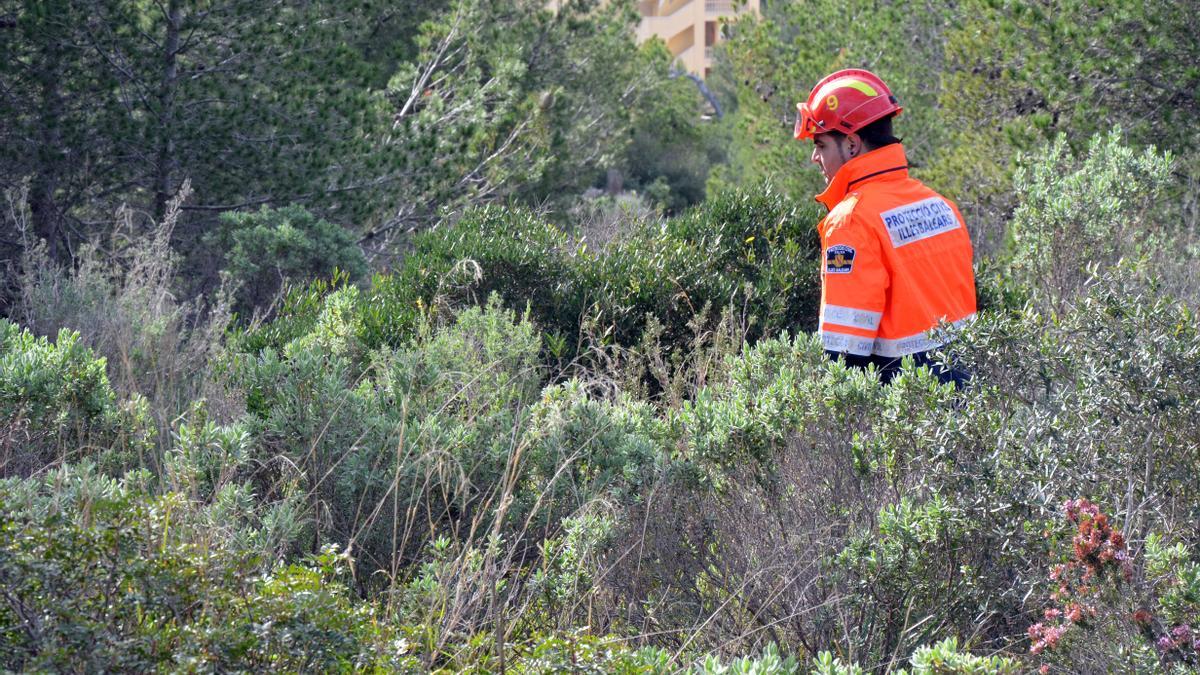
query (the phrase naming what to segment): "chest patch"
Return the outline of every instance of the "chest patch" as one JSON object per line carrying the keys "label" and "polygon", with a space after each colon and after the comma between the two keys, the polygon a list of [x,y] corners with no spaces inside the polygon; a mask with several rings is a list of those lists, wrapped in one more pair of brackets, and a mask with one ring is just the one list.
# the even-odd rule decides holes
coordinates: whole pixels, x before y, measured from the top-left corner
{"label": "chest patch", "polygon": [[825,255],[825,270],[827,274],[849,274],[852,270],[855,254],[855,248],[845,245],[835,245],[827,248]]}
{"label": "chest patch", "polygon": [[960,224],[951,207],[940,197],[932,197],[920,201],[904,205],[881,213],[881,217],[895,248],[957,229]]}

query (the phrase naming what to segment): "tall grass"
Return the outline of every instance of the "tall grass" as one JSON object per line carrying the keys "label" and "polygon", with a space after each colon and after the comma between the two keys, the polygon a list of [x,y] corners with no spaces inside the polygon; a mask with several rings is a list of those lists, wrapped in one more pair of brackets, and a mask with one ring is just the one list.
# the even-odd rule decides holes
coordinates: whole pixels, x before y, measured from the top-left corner
{"label": "tall grass", "polygon": [[[81,342],[106,359],[109,379],[122,399],[138,394],[148,399],[164,450],[176,420],[198,399],[208,400],[211,413],[230,419],[237,414],[238,404],[216,380],[213,365],[224,344],[224,335],[232,320],[229,289],[222,289],[210,298],[181,299],[176,293],[180,261],[170,243],[184,203],[191,195],[190,184],[186,183],[170,202],[162,222],[142,224],[127,207],[115,214],[119,225],[107,241],[94,241],[81,249],[72,267],[65,267],[48,257],[43,243],[31,240],[28,228],[20,227],[24,249],[18,279],[18,295],[13,318],[37,334],[54,336],[63,327],[79,332]],[[20,226],[23,208],[18,205],[11,209]]]}

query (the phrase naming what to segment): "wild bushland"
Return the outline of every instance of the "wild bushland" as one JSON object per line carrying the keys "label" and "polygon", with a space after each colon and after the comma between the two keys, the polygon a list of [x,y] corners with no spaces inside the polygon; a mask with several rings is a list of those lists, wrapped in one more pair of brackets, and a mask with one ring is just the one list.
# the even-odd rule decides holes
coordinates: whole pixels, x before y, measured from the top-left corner
{"label": "wild bushland", "polygon": [[[487,207],[470,211],[452,225],[415,236],[403,267],[373,279],[370,289],[354,300],[355,330],[360,342],[368,348],[403,344],[427,314],[485,302],[493,292],[513,311],[530,311],[532,319],[545,334],[548,363],[568,364],[597,344],[602,347],[637,345],[655,320],[663,349],[669,353],[686,352],[695,332],[691,325],[702,315],[711,323],[702,329],[711,330],[724,309],[732,306],[745,320],[750,338],[813,327],[817,297],[816,266],[810,263],[816,248],[816,207],[798,205],[765,185],[755,190],[732,190],[715,196],[682,216],[652,221],[630,213],[622,237],[603,246],[573,238],[555,224],[524,208]],[[240,348],[251,351],[270,346],[279,351],[285,341],[310,331],[327,294],[337,287],[320,281],[310,288],[295,290],[285,302],[279,320],[239,335]]]}
{"label": "wild bushland", "polygon": [[108,241],[94,241],[82,248],[73,266],[64,266],[51,259],[25,226],[24,207],[15,208],[18,229],[26,235],[24,255],[20,263],[19,294],[13,317],[38,335],[55,335],[61,328],[78,332],[80,342],[104,358],[108,378],[119,398],[145,397],[164,450],[176,420],[198,398],[208,399],[213,414],[236,415],[237,402],[228,399],[231,392],[217,383],[211,365],[224,346],[224,335],[231,322],[230,297],[224,288],[213,297],[181,300],[177,294],[178,258],[170,243],[183,203],[190,197],[188,184],[170,202],[162,222],[144,224],[127,208],[117,214],[121,225]]}
{"label": "wild bushland", "polygon": [[[623,615],[635,625],[677,628],[655,639],[736,652],[774,640],[804,654],[832,647],[872,669],[893,668],[918,644],[954,634],[974,645],[1012,649],[1022,644],[1026,627],[1040,615],[1049,548],[1042,532],[1055,522],[1062,502],[1085,494],[1111,512],[1137,547],[1157,532],[1194,543],[1195,483],[1188,478],[1200,457],[1199,394],[1194,376],[1200,356],[1194,309],[1162,293],[1156,279],[1163,269],[1186,272],[1191,262],[1157,240],[1117,229],[1141,217],[1160,186],[1167,161],[1151,153],[1138,160],[1151,171],[1121,171],[1135,157],[1109,136],[1076,162],[1059,147],[1031,160],[1047,181],[1019,208],[1020,223],[1035,224],[1042,239],[1041,254],[1018,248],[1011,264],[1015,274],[987,273],[980,280],[990,309],[956,344],[952,355],[974,372],[974,384],[961,394],[939,389],[914,371],[883,391],[868,382],[837,377],[805,343],[761,341],[742,356],[748,377],[737,366],[696,394],[679,417],[683,437],[671,454],[691,460],[716,458],[718,470],[669,477],[639,509],[617,556],[634,549],[642,556],[634,576],[610,575]],[[1113,668],[1132,667],[1112,641],[1104,657]],[[1061,662],[1080,669],[1097,657],[1093,649]],[[1115,174],[1127,181],[1119,195],[1099,188]]]}
{"label": "wild bushland", "polygon": [[0,661],[13,670],[120,671],[220,669],[322,671],[375,670],[419,672],[394,624],[383,620],[379,605],[358,600],[345,587],[349,558],[333,547],[283,566],[270,555],[278,512],[259,506],[246,485],[227,485],[209,502],[197,502],[180,493],[154,490],[155,477],[144,471],[133,471],[120,480],[109,478],[84,461],[25,481],[1,480],[0,583],[4,590],[0,618],[9,628],[0,639]]}
{"label": "wild bushland", "polygon": [[[523,271],[515,284],[556,298],[530,248],[473,251],[472,246],[528,241],[499,226],[519,219],[554,243],[553,232],[524,214],[487,213],[490,229],[445,229],[455,254],[429,258],[453,273],[433,304],[381,277],[386,293],[329,282],[294,293],[276,321],[238,336],[222,365],[246,400],[247,415],[232,422],[209,416],[203,403],[189,409],[171,442],[160,481],[144,499],[178,499],[173,518],[202,548],[225,535],[258,561],[233,579],[257,578],[336,542],[350,555],[341,582],[372,602],[382,630],[399,630],[405,662],[426,669],[597,667],[651,670],[767,667],[790,673],[803,662],[822,672],[935,670],[937,662],[988,673],[1013,668],[997,652],[1036,668],[1029,632],[1052,602],[1046,574],[1058,558],[1062,502],[1085,496],[1121,525],[1137,582],[1113,603],[1146,602],[1151,624],[1114,621],[1075,648],[1066,643],[1046,665],[1067,670],[1171,665],[1189,654],[1152,646],[1191,620],[1196,508],[1200,342],[1192,308],[1154,290],[1159,266],[1191,264],[1165,255],[1153,236],[1110,251],[1104,239],[1156,186],[1156,170],[1134,173],[1120,203],[1096,199],[1097,189],[1133,155],[1103,151],[1078,159],[1064,152],[1030,159],[1045,185],[1029,192],[1021,224],[1062,222],[1064,230],[1035,230],[1047,255],[993,259],[979,277],[985,312],[950,352],[974,373],[973,385],[958,393],[912,367],[886,389],[866,374],[829,362],[811,336],[779,334],[777,322],[804,306],[767,296],[759,304],[704,302],[694,315],[621,312],[621,326],[594,321],[579,328],[582,357],[565,370],[551,358],[563,338],[538,319],[553,303],[515,312],[501,293],[482,307],[453,280],[501,268]],[[728,276],[704,286],[631,288],[611,297],[677,308],[715,288],[770,288],[774,264],[753,265],[746,237],[726,237],[723,214],[754,214],[740,198],[710,206],[661,230],[680,257]],[[379,331],[383,296],[396,308],[402,330]],[[52,533],[61,525],[8,518],[17,531]],[[358,655],[369,637],[347,638],[334,652]],[[37,553],[5,544],[23,566]],[[44,648],[19,646],[23,659],[43,658]],[[768,235],[779,221],[744,220]],[[611,269],[638,269],[636,251]],[[786,230],[769,244],[796,247]],[[1068,226],[1094,235],[1084,248]],[[204,664],[241,663],[212,653]],[[12,490],[50,490],[14,481]]]}

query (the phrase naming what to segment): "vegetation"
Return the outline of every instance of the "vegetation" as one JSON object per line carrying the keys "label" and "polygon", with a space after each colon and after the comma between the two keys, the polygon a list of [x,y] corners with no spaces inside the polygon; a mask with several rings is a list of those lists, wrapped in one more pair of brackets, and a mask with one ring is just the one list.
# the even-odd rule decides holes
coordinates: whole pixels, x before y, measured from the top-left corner
{"label": "vegetation", "polygon": [[[1192,672],[1200,663],[1200,246],[1196,226],[1195,32],[1185,29],[1195,3],[1031,2],[768,3],[762,15],[723,24],[709,83],[726,115],[712,119],[661,41],[634,44],[635,5],[573,0],[554,12],[535,0],[272,4],[0,1],[0,93],[4,275],[0,324],[0,668],[16,671],[213,671],[853,673]],[[810,148],[790,140],[791,107],[821,75],[841,66],[869,66],[887,79],[906,107],[898,122],[916,174],[963,205],[976,245],[980,316],[943,354],[973,373],[970,386],[958,391],[908,363],[890,385],[827,358],[814,335],[818,297],[816,172],[804,169]]]}

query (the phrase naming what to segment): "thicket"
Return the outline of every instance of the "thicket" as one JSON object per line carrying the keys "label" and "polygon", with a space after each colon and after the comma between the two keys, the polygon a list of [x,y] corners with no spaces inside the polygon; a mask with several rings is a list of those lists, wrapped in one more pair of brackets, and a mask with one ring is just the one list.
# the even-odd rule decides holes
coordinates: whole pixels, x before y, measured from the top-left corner
{"label": "thicket", "polygon": [[[558,14],[538,3],[461,1],[333,8],[318,4],[259,16],[237,1],[214,13],[117,3],[80,22],[92,3],[19,4],[0,10],[0,31],[12,31],[3,102],[15,124],[0,131],[11,273],[0,328],[0,665],[11,670],[828,673],[1191,672],[1200,664],[1200,327],[1196,317],[1195,130],[1186,124],[1196,35],[1178,29],[1184,9],[1081,3],[1074,19],[1028,3],[932,4],[767,3],[763,18],[724,25],[710,85],[731,100],[723,120],[700,123],[690,82],[672,75],[663,44],[632,48],[630,3],[571,2]],[[945,352],[974,375],[961,392],[908,363],[890,385],[828,359],[812,333],[818,301],[815,174],[798,171],[809,150],[787,139],[792,100],[830,68],[872,66],[905,98],[900,125],[916,173],[964,203],[978,247],[979,317]],[[101,101],[90,116],[66,93],[156,91],[156,96]],[[627,173],[633,192],[592,197],[613,167]],[[180,29],[196,36],[176,53],[176,80],[159,56]],[[229,117],[207,107],[228,77]],[[285,140],[276,113],[305,119]],[[669,160],[680,142],[690,147],[682,168]],[[424,21],[415,37],[391,22]],[[194,161],[198,197],[182,177]],[[127,164],[133,148],[157,161]],[[1160,70],[1133,78],[1141,60]],[[231,68],[209,72],[207,54]]]}
{"label": "thicket", "polygon": [[654,337],[666,354],[685,351],[699,329],[707,333],[725,309],[734,311],[748,338],[813,328],[819,289],[813,260],[816,249],[816,206],[797,204],[765,186],[754,190],[733,190],[717,195],[684,214],[670,219],[647,218],[629,221],[620,236],[599,246],[528,210],[489,206],[468,212],[454,225],[416,235],[399,271],[375,276],[366,292],[346,287],[344,278],[295,289],[284,300],[280,319],[247,332],[238,339],[246,350],[282,349],[289,341],[312,330],[328,311],[341,313],[361,350],[400,344],[414,334],[421,323],[462,305],[481,304],[494,292],[511,309],[526,312],[546,334],[546,358],[565,365],[593,346],[635,347],[652,323],[660,328]]}
{"label": "thicket", "polygon": [[[1096,139],[1086,156],[1053,145],[1020,174],[1012,250],[979,278],[988,308],[952,349],[975,378],[961,393],[910,366],[888,387],[828,359],[797,318],[813,309],[793,266],[813,254],[787,223],[800,212],[779,196],[730,193],[667,223],[644,222],[596,253],[529,212],[486,209],[418,239],[406,267],[363,288],[340,281],[295,290],[274,321],[236,335],[205,370],[243,403],[245,413],[219,420],[200,399],[178,415],[160,446],[136,434],[139,397],[114,393],[101,360],[66,334],[53,343],[5,323],[6,503],[7,662],[19,668],[86,662],[101,667],[212,667],[550,669],[573,664],[606,671],[855,672],[911,667],[914,672],[1007,672],[1018,667],[1146,669],[1187,668],[1192,661],[1197,491],[1192,475],[1200,455],[1200,332],[1192,309],[1158,290],[1168,252],[1164,238],[1121,236],[1165,189],[1169,157],[1128,151],[1116,134]],[[638,307],[575,327],[591,341],[569,369],[553,358],[571,293],[591,293],[597,307]],[[718,308],[728,291],[735,308],[705,325],[684,297]],[[658,283],[639,295],[633,281],[658,281],[676,270],[687,284]],[[121,298],[145,277],[122,276],[110,292]],[[55,433],[17,437],[48,423]],[[89,271],[66,274],[68,288]],[[375,319],[401,318],[382,331]]]}

